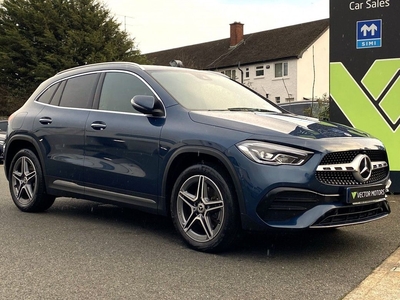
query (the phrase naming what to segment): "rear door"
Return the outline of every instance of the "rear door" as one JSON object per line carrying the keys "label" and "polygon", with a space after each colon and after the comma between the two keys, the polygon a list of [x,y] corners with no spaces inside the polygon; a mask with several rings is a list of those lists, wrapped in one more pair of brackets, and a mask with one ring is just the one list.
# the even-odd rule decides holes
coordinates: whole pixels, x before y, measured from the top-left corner
{"label": "rear door", "polygon": [[92,105],[94,95],[100,74],[87,74],[70,78],[57,83],[50,87],[36,100],[43,105],[43,108],[36,118],[34,125],[34,131],[38,139],[41,143],[45,151],[44,159],[47,183],[49,188],[60,189],[79,193],[83,193],[84,149],[84,134],[85,126],[89,113],[89,109]]}
{"label": "rear door", "polygon": [[157,202],[157,183],[159,160],[159,139],[161,130],[164,123],[164,117],[148,117],[135,110],[131,104],[131,99],[136,95],[155,95],[152,89],[138,76],[132,73],[119,71],[110,71],[102,75],[101,84],[101,89],[96,105],[97,110],[91,110],[86,124],[85,155],[85,191],[87,195],[131,204],[156,210]]}

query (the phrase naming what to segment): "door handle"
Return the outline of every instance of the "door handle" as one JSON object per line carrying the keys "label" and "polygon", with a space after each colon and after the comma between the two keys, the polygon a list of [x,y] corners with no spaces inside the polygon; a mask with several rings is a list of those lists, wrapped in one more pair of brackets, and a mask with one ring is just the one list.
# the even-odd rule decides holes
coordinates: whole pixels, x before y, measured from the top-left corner
{"label": "door handle", "polygon": [[40,123],[45,125],[50,124],[52,123],[52,119],[49,117],[41,117],[39,120]]}
{"label": "door handle", "polygon": [[96,121],[92,123],[91,126],[94,130],[102,130],[106,129],[107,125],[103,122],[99,121]]}

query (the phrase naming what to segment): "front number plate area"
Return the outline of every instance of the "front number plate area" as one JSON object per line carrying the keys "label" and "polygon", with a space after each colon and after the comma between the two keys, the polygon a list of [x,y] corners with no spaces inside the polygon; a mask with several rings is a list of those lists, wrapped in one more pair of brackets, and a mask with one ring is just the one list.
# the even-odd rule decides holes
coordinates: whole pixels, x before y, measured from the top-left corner
{"label": "front number plate area", "polygon": [[386,198],[386,190],[385,185],[377,185],[379,186],[357,187],[351,188],[347,188],[346,194],[347,194],[346,198],[346,202],[349,203],[355,204],[359,204],[371,202],[375,202]]}

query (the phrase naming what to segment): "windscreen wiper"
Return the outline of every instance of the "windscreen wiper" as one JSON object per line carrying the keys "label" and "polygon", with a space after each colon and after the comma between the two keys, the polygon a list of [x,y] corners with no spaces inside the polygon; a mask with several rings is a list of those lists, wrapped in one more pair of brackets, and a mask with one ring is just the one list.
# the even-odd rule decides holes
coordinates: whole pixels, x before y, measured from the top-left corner
{"label": "windscreen wiper", "polygon": [[235,107],[233,108],[228,108],[229,111],[239,111],[256,112],[276,112],[274,111],[273,111],[265,109],[256,108],[240,107]]}

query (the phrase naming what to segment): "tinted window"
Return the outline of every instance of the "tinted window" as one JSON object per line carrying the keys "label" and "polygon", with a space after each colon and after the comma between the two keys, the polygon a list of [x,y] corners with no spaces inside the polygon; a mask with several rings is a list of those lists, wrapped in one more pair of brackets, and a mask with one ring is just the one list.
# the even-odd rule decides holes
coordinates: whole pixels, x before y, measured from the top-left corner
{"label": "tinted window", "polygon": [[63,91],[65,87],[66,81],[62,81],[57,90],[53,96],[53,97],[50,103],[52,105],[58,106],[60,103],[61,96]]}
{"label": "tinted window", "polygon": [[65,88],[61,98],[60,106],[66,107],[85,108],[90,108],[98,76],[97,74],[91,74],[89,75],[81,76],[73,78],[67,80]]}
{"label": "tinted window", "polygon": [[100,110],[116,111],[125,112],[138,112],[131,106],[131,100],[134,96],[139,95],[154,95],[145,83],[137,77],[130,74],[124,73],[116,73],[107,73],[104,81],[100,98],[99,105]]}
{"label": "tinted window", "polygon": [[49,104],[52,99],[53,96],[59,85],[60,84],[55,84],[45,91],[37,100],[39,102]]}

